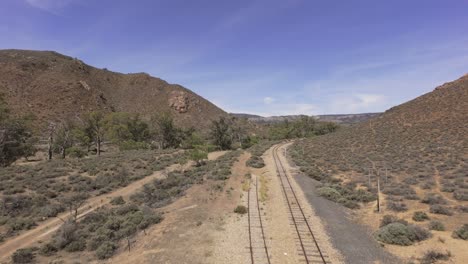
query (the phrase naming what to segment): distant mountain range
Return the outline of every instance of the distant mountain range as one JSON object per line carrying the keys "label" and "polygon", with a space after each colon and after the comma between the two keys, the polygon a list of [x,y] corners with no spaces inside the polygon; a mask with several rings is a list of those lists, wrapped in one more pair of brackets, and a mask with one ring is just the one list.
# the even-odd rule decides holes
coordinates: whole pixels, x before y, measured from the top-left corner
{"label": "distant mountain range", "polygon": [[[361,114],[342,114],[324,115],[320,115],[312,116],[316,119],[322,121],[332,122],[345,125],[349,125],[358,123],[366,121],[377,116],[381,115],[381,113],[363,113]],[[240,118],[245,118],[250,121],[256,123],[275,123],[284,122],[285,120],[292,121],[299,119],[305,115],[296,115],[280,116],[264,117],[256,115],[247,114],[239,113],[231,113],[231,115]]]}

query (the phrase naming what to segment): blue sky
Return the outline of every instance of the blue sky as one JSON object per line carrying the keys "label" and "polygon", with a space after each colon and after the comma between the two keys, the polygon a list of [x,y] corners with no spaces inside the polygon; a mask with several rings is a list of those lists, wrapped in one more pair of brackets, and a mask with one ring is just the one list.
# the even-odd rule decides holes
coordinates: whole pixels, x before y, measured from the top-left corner
{"label": "blue sky", "polygon": [[468,0],[379,1],[371,0],[338,1],[334,0],[235,0],[143,0],[139,1],[103,0],[1,0],[0,5],[0,49],[7,48],[53,50],[78,58],[94,66],[121,72],[145,72],[191,89],[229,112],[244,112],[265,115],[352,113],[382,111],[430,91],[438,85],[459,78],[468,71]]}

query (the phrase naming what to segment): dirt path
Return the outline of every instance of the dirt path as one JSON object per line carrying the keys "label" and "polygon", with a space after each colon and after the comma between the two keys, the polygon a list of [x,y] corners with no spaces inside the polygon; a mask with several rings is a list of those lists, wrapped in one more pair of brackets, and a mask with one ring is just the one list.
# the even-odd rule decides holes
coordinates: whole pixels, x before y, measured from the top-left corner
{"label": "dirt path", "polygon": [[248,239],[241,230],[246,226],[246,217],[233,213],[233,209],[242,202],[243,197],[242,186],[243,180],[247,171],[245,163],[250,156],[247,152],[239,156],[239,161],[235,163],[232,169],[233,174],[225,183],[223,190],[216,188],[220,181],[209,181],[192,186],[185,195],[168,206],[161,208],[164,212],[164,219],[161,223],[148,228],[145,235],[142,231],[133,239],[131,253],[123,247],[109,260],[100,262],[96,261],[92,263],[154,263],[177,264],[207,264],[230,263],[248,263]]}
{"label": "dirt path", "polygon": [[[61,219],[65,219],[69,216],[69,212],[60,214],[57,218],[53,218],[40,224],[35,228],[6,241],[0,245],[0,262],[3,263],[8,262],[11,255],[18,249],[32,246],[39,242],[44,241],[51,238],[52,234],[64,223]],[[122,196],[124,199],[128,199],[130,195],[134,193],[144,185],[151,182],[156,179],[160,179],[166,177],[169,172],[190,166],[190,163],[183,166],[179,164],[174,164],[161,171],[156,172],[144,178],[134,182],[122,188],[109,193],[91,198],[80,208],[78,218],[81,218],[92,212],[102,206],[109,203],[111,199],[118,196]],[[220,151],[218,152],[209,153],[209,159],[212,160],[219,158],[227,152]]]}

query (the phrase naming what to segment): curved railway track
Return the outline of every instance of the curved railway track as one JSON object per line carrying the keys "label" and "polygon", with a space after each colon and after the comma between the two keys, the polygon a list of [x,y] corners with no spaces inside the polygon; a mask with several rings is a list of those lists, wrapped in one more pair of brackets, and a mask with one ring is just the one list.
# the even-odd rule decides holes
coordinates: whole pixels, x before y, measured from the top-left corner
{"label": "curved railway track", "polygon": [[255,179],[255,184],[252,177],[252,183],[255,185],[253,189],[251,183],[248,193],[248,218],[249,234],[250,248],[251,264],[271,264],[270,260],[270,256],[268,252],[263,224],[260,209],[260,205],[258,197],[258,180],[256,176],[252,175]]}
{"label": "curved railway track", "polygon": [[317,240],[313,233],[309,222],[302,208],[281,160],[280,159],[278,153],[280,145],[273,147],[273,157],[277,173],[279,177],[285,199],[289,210],[291,223],[294,228],[296,234],[298,251],[302,261],[305,261],[307,264],[312,263],[329,263],[328,258],[321,249]]}

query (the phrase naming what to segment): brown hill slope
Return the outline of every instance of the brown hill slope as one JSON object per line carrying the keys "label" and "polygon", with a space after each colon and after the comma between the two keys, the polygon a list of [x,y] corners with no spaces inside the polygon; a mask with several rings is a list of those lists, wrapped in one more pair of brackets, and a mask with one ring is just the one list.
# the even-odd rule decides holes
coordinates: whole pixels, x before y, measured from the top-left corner
{"label": "brown hill slope", "polygon": [[[321,195],[349,207],[356,208],[359,202],[369,200],[362,189],[377,193],[377,179],[380,178],[380,185],[382,192],[380,196],[380,213],[376,212],[376,202],[361,204],[361,208],[354,214],[360,223],[365,223],[373,232],[379,242],[389,244],[405,244],[398,239],[393,240],[395,232],[400,232],[408,222],[427,235],[422,240],[410,246],[384,245],[390,252],[409,262],[415,262],[432,250],[443,252],[450,252],[450,263],[465,263],[467,258],[466,243],[459,234],[462,226],[468,222],[468,74],[457,80],[443,85],[431,92],[387,111],[382,115],[355,126],[345,128],[338,132],[297,143],[291,151],[291,155],[296,162],[308,175],[325,183],[325,187],[321,187],[316,191]],[[390,233],[388,223],[399,220],[398,228]],[[431,229],[432,237],[427,229]],[[380,177],[375,175],[380,171]]]}
{"label": "brown hill slope", "polygon": [[172,114],[179,125],[204,129],[209,125],[211,121],[218,118],[226,113],[208,101],[189,90],[179,85],[169,84],[163,80],[152,77],[146,73],[124,74],[109,71],[105,69],[98,69],[88,65],[79,60],[50,51],[0,50],[0,92],[4,94],[8,104],[14,113],[33,113],[37,118],[36,125],[42,127],[50,120],[59,120],[65,117],[70,117],[94,110],[117,111],[122,111],[142,114],[146,118],[157,112],[168,112]]}
{"label": "brown hill slope", "polygon": [[[457,80],[443,85],[431,92],[387,111],[382,115],[371,120],[329,135],[315,138],[296,145],[292,152],[293,156],[298,164],[311,176],[318,179],[336,177],[362,185],[368,184],[367,176],[369,167],[387,168],[389,173],[388,181],[384,182],[382,187],[385,194],[400,196],[409,199],[419,199],[414,190],[421,196],[428,192],[441,193],[445,198],[461,201],[468,201],[468,74]],[[373,189],[376,184],[371,184]]]}

